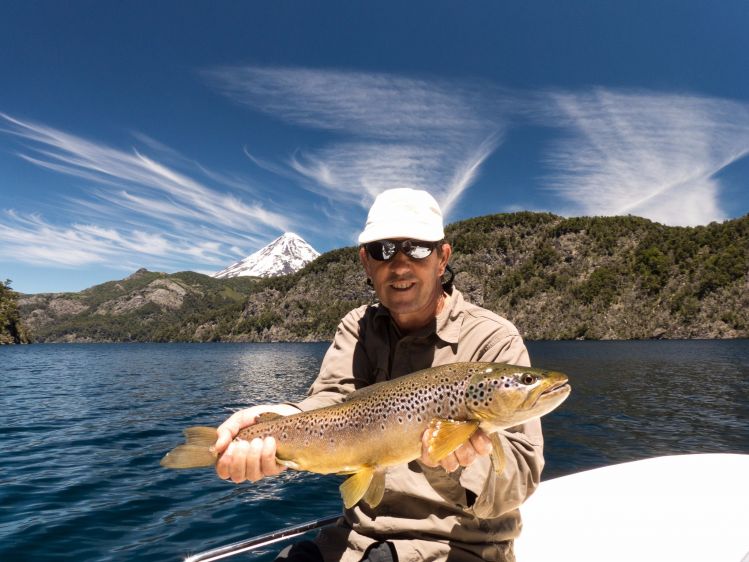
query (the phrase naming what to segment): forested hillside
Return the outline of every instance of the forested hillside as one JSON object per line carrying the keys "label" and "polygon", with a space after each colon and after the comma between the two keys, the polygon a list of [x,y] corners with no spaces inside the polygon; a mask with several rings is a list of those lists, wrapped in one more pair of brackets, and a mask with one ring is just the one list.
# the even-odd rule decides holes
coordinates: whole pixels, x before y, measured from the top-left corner
{"label": "forested hillside", "polygon": [[[488,216],[455,223],[447,228],[447,235],[454,248],[455,283],[468,299],[511,319],[528,339],[749,338],[749,217],[694,228],[668,227],[637,217],[599,217],[563,218],[551,214],[523,212]],[[374,300],[359,264],[355,248],[345,248],[326,253],[294,275],[267,279],[236,278],[221,280],[190,272],[167,274],[141,270],[126,279],[103,284],[78,293],[26,295],[19,300],[21,315],[37,341],[308,341],[330,339],[340,318],[351,308]]]}
{"label": "forested hillside", "polygon": [[10,280],[6,280],[4,283],[0,283],[0,345],[9,344],[28,343],[29,341],[25,330],[21,322],[17,304],[18,293],[12,290]]}

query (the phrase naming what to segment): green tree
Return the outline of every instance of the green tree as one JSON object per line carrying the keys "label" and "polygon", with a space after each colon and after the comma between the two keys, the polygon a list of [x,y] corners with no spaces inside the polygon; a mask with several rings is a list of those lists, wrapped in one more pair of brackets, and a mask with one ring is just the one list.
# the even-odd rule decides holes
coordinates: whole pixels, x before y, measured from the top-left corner
{"label": "green tree", "polygon": [[8,344],[29,343],[29,337],[21,322],[17,304],[18,293],[11,289],[11,279],[6,279],[6,281],[0,284],[0,344]]}

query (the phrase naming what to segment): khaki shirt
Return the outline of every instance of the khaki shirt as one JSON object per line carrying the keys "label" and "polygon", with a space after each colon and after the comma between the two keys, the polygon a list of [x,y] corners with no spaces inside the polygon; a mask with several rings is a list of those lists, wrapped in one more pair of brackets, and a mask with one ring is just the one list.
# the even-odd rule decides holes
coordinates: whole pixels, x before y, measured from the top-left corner
{"label": "khaki shirt", "polygon": [[[387,469],[385,496],[374,510],[363,502],[347,510],[339,525],[323,530],[317,540],[326,560],[357,561],[372,542],[388,540],[395,545],[400,561],[444,560],[448,558],[452,561],[512,560],[511,540],[518,536],[521,526],[518,508],[538,485],[543,464],[543,442],[540,420],[536,420],[500,433],[507,464],[502,475],[496,477],[488,456],[482,456],[469,466],[449,474],[440,467],[430,468],[417,461]],[[432,366],[464,361],[490,361],[530,366],[529,358],[521,336],[510,322],[489,311],[466,302],[458,290],[454,290],[433,325],[402,337],[385,308],[380,305],[363,306],[348,313],[341,322],[307,398],[295,405],[304,411],[340,402],[356,389]]]}

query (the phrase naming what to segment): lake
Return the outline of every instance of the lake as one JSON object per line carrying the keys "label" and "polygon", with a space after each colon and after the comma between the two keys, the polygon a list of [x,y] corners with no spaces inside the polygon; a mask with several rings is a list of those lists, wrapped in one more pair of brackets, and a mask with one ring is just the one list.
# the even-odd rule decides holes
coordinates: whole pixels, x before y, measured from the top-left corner
{"label": "lake", "polygon": [[[162,455],[181,441],[181,429],[191,425],[217,425],[234,410],[252,404],[300,398],[314,378],[328,344],[63,344],[0,347],[0,560],[179,560],[185,555],[340,511],[339,477],[287,471],[278,477],[239,486],[219,480],[211,470],[169,471],[158,466]],[[547,463],[544,479],[604,465],[667,454],[717,452],[749,453],[749,340],[721,341],[563,342],[527,342],[534,365],[568,372],[574,390],[561,408],[544,418]],[[244,560],[270,560],[279,547],[275,545]]]}

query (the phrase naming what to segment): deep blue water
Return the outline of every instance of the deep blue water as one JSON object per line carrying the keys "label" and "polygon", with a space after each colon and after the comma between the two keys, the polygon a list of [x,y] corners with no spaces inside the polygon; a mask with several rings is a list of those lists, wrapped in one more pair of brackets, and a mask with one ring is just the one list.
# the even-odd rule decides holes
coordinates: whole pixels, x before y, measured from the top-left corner
{"label": "deep blue water", "polygon": [[[323,344],[102,344],[90,345],[0,346],[0,560],[179,560],[185,555],[340,511],[339,479],[291,471],[257,484],[236,485],[219,480],[211,470],[169,471],[158,466],[163,454],[181,441],[181,429],[191,425],[218,425],[234,408],[301,397],[314,377],[327,346]],[[567,371],[574,386],[571,398],[545,419],[547,478],[597,466],[672,453],[703,452],[749,452],[749,340],[730,341],[529,342],[533,364]],[[278,545],[240,559],[269,560]]]}

